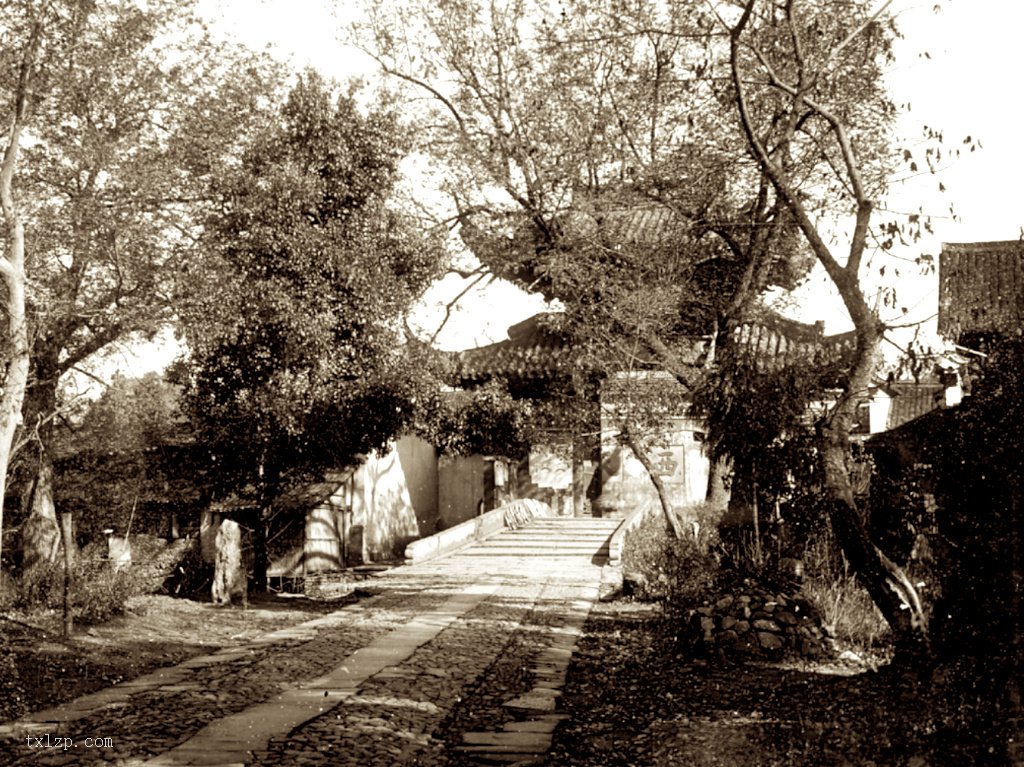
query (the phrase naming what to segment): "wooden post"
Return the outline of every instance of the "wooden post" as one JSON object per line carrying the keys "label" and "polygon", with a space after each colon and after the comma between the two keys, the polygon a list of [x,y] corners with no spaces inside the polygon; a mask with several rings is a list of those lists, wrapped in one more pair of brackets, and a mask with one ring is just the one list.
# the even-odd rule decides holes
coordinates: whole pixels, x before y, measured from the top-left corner
{"label": "wooden post", "polygon": [[572,517],[584,517],[585,501],[584,468],[583,448],[580,443],[582,438],[577,436],[573,441],[572,448]]}
{"label": "wooden post", "polygon": [[759,568],[763,563],[760,530],[759,512],[756,477],[752,483],[752,509],[754,537],[754,555],[756,564]]}
{"label": "wooden post", "polygon": [[70,544],[73,529],[71,512],[61,512],[62,539],[64,552],[64,582],[63,605],[63,635],[66,639],[71,635],[73,628],[73,614],[69,603],[70,595],[71,572],[73,561],[73,548]]}
{"label": "wooden post", "polygon": [[[341,562],[342,569],[347,569],[349,565],[349,553],[348,549],[349,543],[348,537],[349,535],[351,507],[346,505],[341,511],[341,538],[340,542]],[[303,561],[305,567],[305,557]]]}

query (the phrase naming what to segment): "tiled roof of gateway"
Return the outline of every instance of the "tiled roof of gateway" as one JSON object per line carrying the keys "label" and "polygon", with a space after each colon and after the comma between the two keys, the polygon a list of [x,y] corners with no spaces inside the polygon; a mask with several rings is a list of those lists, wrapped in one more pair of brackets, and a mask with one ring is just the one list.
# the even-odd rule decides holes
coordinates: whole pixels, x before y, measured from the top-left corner
{"label": "tiled roof of gateway", "polygon": [[[567,335],[558,328],[558,314],[541,313],[510,327],[507,340],[457,353],[459,376],[463,383],[485,380],[494,376],[525,378],[541,378],[567,368],[571,362],[571,343]],[[736,332],[736,339],[760,369],[776,369],[789,364],[804,363],[821,364],[833,361],[852,348],[853,333],[824,336],[822,323],[811,325],[784,318],[772,312],[765,312],[763,316],[742,325]],[[696,351],[686,357],[700,356]]]}
{"label": "tiled roof of gateway", "polygon": [[485,346],[463,351],[457,354],[459,376],[463,382],[481,381],[496,375],[530,378],[546,376],[566,366],[570,357],[570,346],[566,335],[557,329],[557,315],[542,313],[531,317],[508,328],[508,339]]}
{"label": "tiled roof of gateway", "polygon": [[852,332],[827,336],[823,332],[823,323],[807,324],[781,317],[773,312],[766,312],[761,316],[738,327],[735,335],[738,346],[752,358],[755,366],[761,369],[775,369],[788,365],[800,363],[823,364],[835,361],[853,348],[854,336]]}
{"label": "tiled roof of gateway", "polygon": [[666,245],[683,246],[688,238],[689,227],[684,218],[670,208],[661,205],[649,204],[645,206],[635,206],[607,209],[594,214],[574,213],[566,216],[564,223],[569,233],[585,237],[599,237],[610,243],[629,245]]}
{"label": "tiled roof of gateway", "polygon": [[1024,241],[1013,241],[943,244],[940,259],[939,279],[940,285],[938,329],[941,334],[956,341],[966,333],[1017,333],[1024,323]]}

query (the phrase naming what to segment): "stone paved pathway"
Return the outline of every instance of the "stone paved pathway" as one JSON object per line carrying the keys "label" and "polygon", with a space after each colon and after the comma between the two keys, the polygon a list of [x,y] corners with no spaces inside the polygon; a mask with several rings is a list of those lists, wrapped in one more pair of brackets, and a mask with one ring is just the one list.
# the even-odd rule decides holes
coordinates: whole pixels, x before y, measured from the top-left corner
{"label": "stone paved pathway", "polygon": [[[0,764],[184,767],[191,765],[347,765],[392,767],[403,765],[541,764],[559,720],[558,702],[577,637],[599,590],[601,561],[576,544],[532,554],[492,542],[487,557],[473,548],[431,563],[393,570],[372,582],[379,595],[295,627],[262,636],[252,643],[194,659],[0,727]],[[475,705],[473,731],[453,734],[444,725],[460,702],[487,686],[489,670],[512,661],[518,665],[517,683],[507,689],[491,680],[487,701]],[[573,530],[615,529],[611,523],[565,521],[569,531],[557,530],[552,534],[571,536]]]}

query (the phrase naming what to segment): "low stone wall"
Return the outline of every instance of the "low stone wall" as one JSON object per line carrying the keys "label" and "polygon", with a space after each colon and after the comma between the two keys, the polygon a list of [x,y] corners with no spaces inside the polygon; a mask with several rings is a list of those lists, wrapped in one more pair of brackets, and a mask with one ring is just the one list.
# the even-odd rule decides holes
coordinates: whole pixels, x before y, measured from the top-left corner
{"label": "low stone wall", "polygon": [[[159,536],[143,534],[129,536],[128,543],[131,554],[130,563],[119,569],[126,574],[133,595],[156,593],[161,590],[167,580],[172,576],[191,550],[199,546],[198,539],[180,538],[170,542]],[[115,563],[108,558],[108,545],[106,541],[91,543],[82,548],[79,555],[82,561],[97,564],[103,562],[114,568]]]}
{"label": "low stone wall", "polygon": [[708,653],[720,656],[775,660],[793,656],[813,659],[834,656],[834,640],[822,623],[820,614],[811,602],[801,592],[790,593],[751,586],[733,591],[690,611],[686,633],[693,642]]}

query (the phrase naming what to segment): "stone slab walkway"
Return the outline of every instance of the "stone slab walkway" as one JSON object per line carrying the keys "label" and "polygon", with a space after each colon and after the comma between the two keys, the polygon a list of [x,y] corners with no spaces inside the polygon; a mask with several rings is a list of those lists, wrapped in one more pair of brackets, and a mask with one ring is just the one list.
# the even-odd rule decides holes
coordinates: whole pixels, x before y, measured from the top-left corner
{"label": "stone slab walkway", "polygon": [[367,679],[405,660],[418,648],[431,640],[455,619],[480,603],[496,587],[485,585],[469,587],[429,613],[418,616],[406,624],[358,649],[333,671],[236,714],[217,720],[177,747],[143,763],[149,767],[178,767],[197,765],[243,764],[252,757],[252,752],[264,749],[273,736],[289,732],[338,705],[343,699],[352,696]]}
{"label": "stone slab walkway", "polygon": [[[0,764],[190,767],[201,765],[380,765],[384,767],[541,761],[559,721],[558,702],[576,640],[597,593],[602,570],[589,558],[483,557],[455,555],[432,563],[394,570],[372,582],[382,594],[300,625],[265,635],[244,646],[204,655],[0,727]],[[461,701],[486,679],[489,670],[524,631],[539,647],[528,667],[529,689],[512,691],[500,701],[505,721],[491,730],[463,733],[458,746],[436,737]],[[525,625],[542,613],[544,625]]]}
{"label": "stone slab walkway", "polygon": [[478,763],[487,764],[510,762],[522,767],[542,764],[551,745],[554,732],[564,715],[557,713],[559,700],[565,683],[569,665],[587,617],[599,594],[599,587],[595,585],[579,587],[579,598],[567,604],[562,614],[561,626],[550,627],[547,638],[547,647],[536,655],[532,668],[534,685],[531,690],[504,703],[505,707],[519,713],[517,718],[502,724],[500,730],[465,733],[457,751]]}

